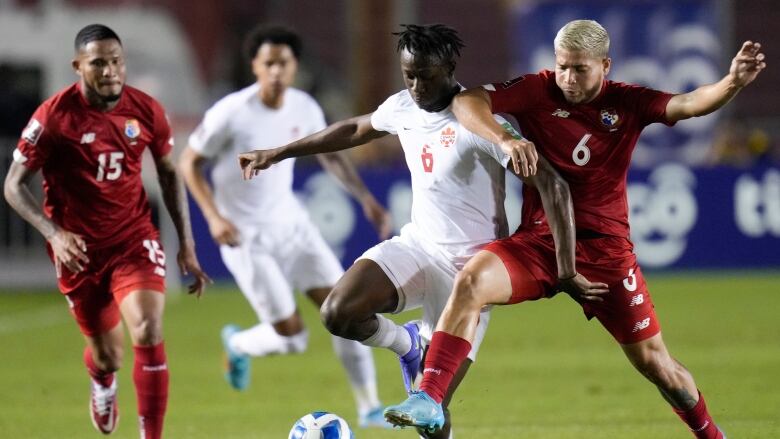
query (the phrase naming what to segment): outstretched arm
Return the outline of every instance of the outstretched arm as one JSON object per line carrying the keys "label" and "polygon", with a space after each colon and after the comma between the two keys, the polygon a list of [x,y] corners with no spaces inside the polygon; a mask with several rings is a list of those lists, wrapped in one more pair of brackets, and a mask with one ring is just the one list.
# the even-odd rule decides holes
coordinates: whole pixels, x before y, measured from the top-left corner
{"label": "outstretched arm", "polygon": [[365,185],[350,159],[343,152],[333,152],[335,153],[321,154],[316,156],[322,165],[328,172],[339,180],[343,185],[362,206],[364,214],[374,227],[380,239],[383,240],[390,236],[392,229],[391,218],[389,213],[380,205]]}
{"label": "outstretched arm", "polygon": [[491,109],[491,100],[487,91],[483,88],[479,87],[462,92],[455,96],[452,105],[452,110],[459,122],[470,131],[499,146],[505,153],[511,157],[515,174],[527,177],[536,173],[538,157],[534,144],[522,138],[515,138],[509,133],[494,119]]}
{"label": "outstretched arm", "polygon": [[729,73],[716,83],[702,86],[688,93],[676,95],[669,100],[666,109],[667,120],[674,122],[698,116],[702,116],[715,111],[725,105],[743,88],[752,82],[766,66],[764,53],[760,53],[761,43],[746,41],[731,62]]}
{"label": "outstretched arm", "polygon": [[51,245],[54,256],[54,261],[59,273],[60,265],[65,265],[71,272],[76,273],[83,271],[84,265],[90,261],[86,254],[87,249],[84,239],[80,236],[63,229],[46,216],[42,209],[30,191],[28,185],[31,178],[35,173],[24,165],[14,161],[11,165],[4,183],[4,196],[11,207],[25,220],[35,227]]}
{"label": "outstretched arm", "polygon": [[182,181],[178,175],[169,155],[155,158],[156,168],[164,202],[177,232],[179,243],[179,249],[177,260],[180,270],[185,275],[191,273],[195,278],[193,284],[189,286],[188,293],[200,296],[205,288],[206,284],[211,282],[208,276],[201,269],[195,251],[195,245],[191,229],[186,193]]}
{"label": "outstretched arm", "polygon": [[555,242],[559,284],[559,288],[573,297],[576,301],[604,301],[600,296],[608,292],[608,286],[603,283],[593,283],[576,271],[575,262],[576,231],[572,200],[568,184],[548,162],[540,155],[538,163],[538,171],[536,175],[523,179],[526,183],[536,187],[539,192],[548,222]]}
{"label": "outstretched arm", "polygon": [[244,179],[250,179],[262,169],[267,169],[271,165],[287,158],[339,151],[363,144],[389,133],[375,130],[371,123],[371,114],[366,114],[332,124],[323,130],[281,147],[267,150],[257,150],[239,154],[239,164],[242,170]]}

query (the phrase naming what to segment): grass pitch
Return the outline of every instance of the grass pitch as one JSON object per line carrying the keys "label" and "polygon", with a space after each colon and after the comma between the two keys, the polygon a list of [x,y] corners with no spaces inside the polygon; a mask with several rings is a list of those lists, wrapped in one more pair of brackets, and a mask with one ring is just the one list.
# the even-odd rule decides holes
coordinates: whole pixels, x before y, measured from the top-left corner
{"label": "grass pitch", "polygon": [[[649,383],[631,368],[619,349],[597,322],[586,322],[578,306],[564,296],[550,300],[494,309],[490,328],[479,358],[451,404],[458,438],[599,439],[692,438]],[[300,301],[311,335],[309,351],[302,355],[254,359],[250,389],[235,393],[223,380],[220,329],[228,321],[251,326],[254,317],[239,292],[230,283],[211,288],[202,299],[171,294],[168,298],[165,323],[166,343],[171,373],[170,401],[165,431],[168,438],[285,438],[296,418],[315,409],[336,412],[356,426],[355,409],[345,376],[332,352],[330,340],[310,304]],[[779,438],[780,432],[780,274],[775,273],[727,273],[649,274],[648,281],[671,353],[693,372],[715,419],[732,438]],[[0,293],[0,438],[98,438],[87,417],[88,380],[81,362],[83,342],[62,298],[54,291],[43,294]],[[135,398],[131,381],[132,351],[127,347],[124,367],[119,374],[121,419],[115,438],[137,438]],[[382,400],[389,405],[405,398],[396,360],[389,352],[375,351]],[[412,430],[381,431],[354,428],[357,439],[417,438]],[[417,316],[408,314],[399,316],[400,322]]]}

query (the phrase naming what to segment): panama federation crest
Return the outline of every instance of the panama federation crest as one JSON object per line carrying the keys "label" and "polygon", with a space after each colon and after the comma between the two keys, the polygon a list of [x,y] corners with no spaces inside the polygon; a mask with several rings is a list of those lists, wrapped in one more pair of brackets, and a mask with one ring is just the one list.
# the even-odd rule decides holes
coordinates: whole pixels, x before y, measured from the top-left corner
{"label": "panama federation crest", "polygon": [[139,122],[135,119],[129,119],[125,121],[124,133],[129,139],[134,140],[141,135],[141,130]]}
{"label": "panama federation crest", "polygon": [[619,124],[620,120],[619,116],[614,108],[610,108],[606,109],[602,109],[600,113],[600,117],[602,124],[611,130],[616,129],[617,125]]}
{"label": "panama federation crest", "polygon": [[449,126],[441,131],[440,138],[440,142],[442,146],[447,147],[454,145],[456,135],[455,131]]}

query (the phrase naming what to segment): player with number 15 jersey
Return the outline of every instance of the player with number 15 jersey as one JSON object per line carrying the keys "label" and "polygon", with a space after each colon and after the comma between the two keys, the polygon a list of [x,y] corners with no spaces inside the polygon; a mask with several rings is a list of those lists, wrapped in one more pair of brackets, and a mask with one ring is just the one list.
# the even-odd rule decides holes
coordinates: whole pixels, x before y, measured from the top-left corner
{"label": "player with number 15 jersey", "polygon": [[89,248],[95,249],[126,241],[128,237],[156,234],[151,218],[151,212],[141,179],[141,159],[143,151],[148,148],[156,158],[169,154],[173,141],[170,128],[161,105],[148,95],[130,86],[124,86],[123,97],[112,111],[104,113],[89,106],[76,83],[59,92],[41,104],[30,120],[14,153],[15,160],[34,170],[41,169],[45,194],[44,211],[61,227],[83,236]]}

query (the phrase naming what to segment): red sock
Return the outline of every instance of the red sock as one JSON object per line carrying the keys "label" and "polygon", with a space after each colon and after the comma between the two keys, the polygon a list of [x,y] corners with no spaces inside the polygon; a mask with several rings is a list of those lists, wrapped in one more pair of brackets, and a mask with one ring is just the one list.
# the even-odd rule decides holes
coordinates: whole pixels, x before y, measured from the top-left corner
{"label": "red sock", "polygon": [[141,437],[145,439],[158,439],[162,437],[163,421],[167,406],[169,379],[169,374],[164,347],[164,342],[153,346],[134,346],[135,359],[133,373],[133,379],[135,384],[138,402],[138,410],[141,433]]}
{"label": "red sock", "polygon": [[703,397],[699,391],[699,399],[697,403],[693,408],[686,410],[673,409],[676,414],[687,424],[697,439],[722,439],[723,435],[718,429],[707,410],[706,404]]}
{"label": "red sock", "polygon": [[104,387],[110,387],[113,383],[115,374],[112,372],[106,372],[99,369],[94,362],[91,349],[87,346],[84,351],[83,358],[90,377],[99,384]]}
{"label": "red sock", "polygon": [[423,379],[420,388],[439,403],[443,401],[453,377],[471,349],[471,343],[464,339],[454,336],[442,331],[436,331],[433,335],[426,356]]}

